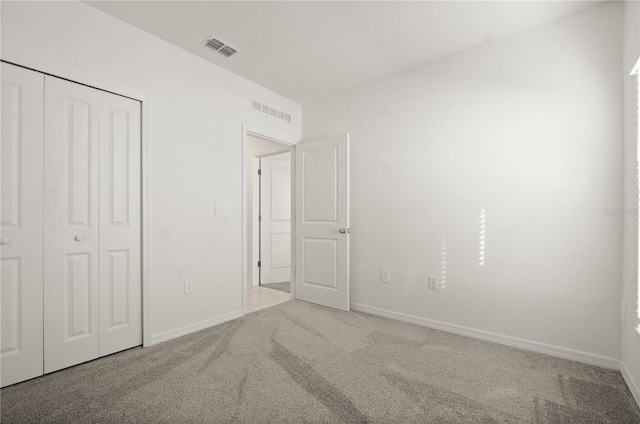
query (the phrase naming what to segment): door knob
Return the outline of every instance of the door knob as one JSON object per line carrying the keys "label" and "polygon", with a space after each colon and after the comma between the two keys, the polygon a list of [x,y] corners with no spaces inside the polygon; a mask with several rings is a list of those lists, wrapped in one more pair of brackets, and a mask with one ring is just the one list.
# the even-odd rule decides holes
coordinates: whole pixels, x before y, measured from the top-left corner
{"label": "door knob", "polygon": [[0,245],[5,245],[10,243],[10,239],[6,238],[0,238]]}
{"label": "door knob", "polygon": [[340,230],[339,228],[339,233],[343,234],[348,233],[350,233],[350,229],[341,228]]}
{"label": "door knob", "polygon": [[80,235],[78,235],[74,237],[75,242],[76,241],[80,241],[84,240],[84,237]]}

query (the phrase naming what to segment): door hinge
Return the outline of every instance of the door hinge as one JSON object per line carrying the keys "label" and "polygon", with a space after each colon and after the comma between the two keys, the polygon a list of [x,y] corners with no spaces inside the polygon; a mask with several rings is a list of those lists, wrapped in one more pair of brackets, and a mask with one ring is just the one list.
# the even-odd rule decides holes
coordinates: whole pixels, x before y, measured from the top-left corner
{"label": "door hinge", "polygon": [[261,222],[261,216],[260,214],[258,218],[259,222]]}
{"label": "door hinge", "polygon": [[258,169],[258,174],[260,177],[261,173],[261,169]]}
{"label": "door hinge", "polygon": [[261,267],[261,261],[258,261],[257,266],[260,267]]}

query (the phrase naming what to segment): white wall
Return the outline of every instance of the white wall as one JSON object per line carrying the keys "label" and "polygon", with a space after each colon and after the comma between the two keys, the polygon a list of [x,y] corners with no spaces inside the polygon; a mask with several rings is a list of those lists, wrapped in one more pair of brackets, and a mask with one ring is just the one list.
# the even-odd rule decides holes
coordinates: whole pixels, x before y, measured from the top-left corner
{"label": "white wall", "polygon": [[[620,356],[619,312],[623,219],[604,216],[604,209],[623,205],[621,109],[621,6],[613,3],[455,55],[361,88],[338,98],[305,107],[304,135],[306,139],[347,131],[352,133],[352,298],[355,303],[524,340],[531,347],[559,347],[562,354],[575,353],[582,359],[605,363]],[[87,6],[76,2],[2,2],[2,59],[146,99],[149,173],[151,332],[153,342],[238,314],[241,309],[242,124],[248,124],[252,131],[295,144],[300,135],[299,105]],[[289,126],[249,110],[250,96],[293,114],[294,124]],[[623,361],[633,376],[639,376],[637,338],[631,338],[631,323],[624,327]],[[624,22],[633,24],[626,34],[627,52],[637,50],[637,2],[629,2]],[[441,275],[442,237],[446,237],[446,287],[436,293],[426,289],[426,275]],[[480,209],[487,213],[486,264],[478,267]],[[626,236],[625,294],[629,304],[634,303],[633,284]],[[213,218],[214,202],[231,202],[231,218]],[[196,293],[184,296],[181,278],[186,274],[195,277]],[[635,205],[627,154],[626,205]],[[392,283],[386,285],[378,281],[380,266],[392,269]],[[628,136],[626,148],[635,148]]]}
{"label": "white wall", "polygon": [[[351,298],[356,308],[616,368],[620,352],[619,306],[621,273],[622,220],[604,215],[605,209],[622,205],[622,191],[621,4],[611,3],[453,55],[363,87],[336,98],[303,106],[303,140],[345,132],[351,132]],[[486,210],[486,262],[480,267],[480,210]],[[442,266],[446,267],[446,287],[434,292],[427,289],[427,275],[445,276]],[[391,269],[391,284],[378,281],[381,267]]]}
{"label": "white wall", "polygon": [[626,303],[628,308],[627,322],[622,325],[622,343],[621,360],[623,374],[637,401],[640,405],[640,344],[640,337],[634,328],[637,323],[636,315],[638,272],[638,216],[634,213],[638,206],[637,167],[638,126],[637,91],[634,78],[628,75],[634,65],[640,56],[640,3],[636,1],[626,1],[624,15],[624,38],[623,42],[624,50],[622,71],[624,84],[624,150],[625,154],[624,169],[624,202],[623,211],[629,211],[619,218],[624,224],[623,278],[622,293],[622,301]]}
{"label": "white wall", "polygon": [[[300,106],[293,102],[82,3],[74,2],[8,2],[2,1],[2,59],[83,82],[146,98],[145,106],[149,111],[145,125],[148,142],[149,218],[150,295],[149,302],[151,317],[149,341],[156,342],[242,314],[242,128],[244,124],[263,134],[293,143],[300,139]],[[250,110],[250,97],[292,114],[294,124],[285,124]],[[214,218],[215,202],[230,202],[231,218]],[[195,278],[195,293],[187,295],[183,293],[183,275]]]}

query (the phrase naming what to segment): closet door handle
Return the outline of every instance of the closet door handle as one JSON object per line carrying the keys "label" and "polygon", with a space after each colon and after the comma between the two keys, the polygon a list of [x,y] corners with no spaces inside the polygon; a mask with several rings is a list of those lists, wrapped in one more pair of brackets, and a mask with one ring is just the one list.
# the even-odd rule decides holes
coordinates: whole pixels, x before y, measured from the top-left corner
{"label": "closet door handle", "polygon": [[84,236],[78,235],[74,237],[74,240],[77,241],[82,241],[84,240]]}
{"label": "closet door handle", "polygon": [[0,245],[6,245],[10,243],[10,239],[6,238],[0,238]]}

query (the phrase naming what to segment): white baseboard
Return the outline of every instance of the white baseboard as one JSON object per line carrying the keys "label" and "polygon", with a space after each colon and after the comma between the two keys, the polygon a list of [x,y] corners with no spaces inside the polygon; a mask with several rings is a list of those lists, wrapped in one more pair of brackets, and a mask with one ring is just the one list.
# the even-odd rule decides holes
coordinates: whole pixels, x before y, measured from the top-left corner
{"label": "white baseboard", "polygon": [[423,326],[456,334],[488,341],[508,346],[532,351],[588,364],[616,370],[620,370],[620,362],[618,359],[551,345],[471,328],[410,315],[355,303],[350,304],[352,310]]}
{"label": "white baseboard", "polygon": [[233,312],[209,319],[195,323],[182,327],[164,332],[151,336],[150,343],[144,346],[150,346],[176,338],[185,335],[216,325],[244,316],[243,310],[239,310]]}
{"label": "white baseboard", "polygon": [[620,371],[627,385],[635,400],[638,405],[640,405],[640,389],[638,385],[631,375],[625,363],[621,361]]}

